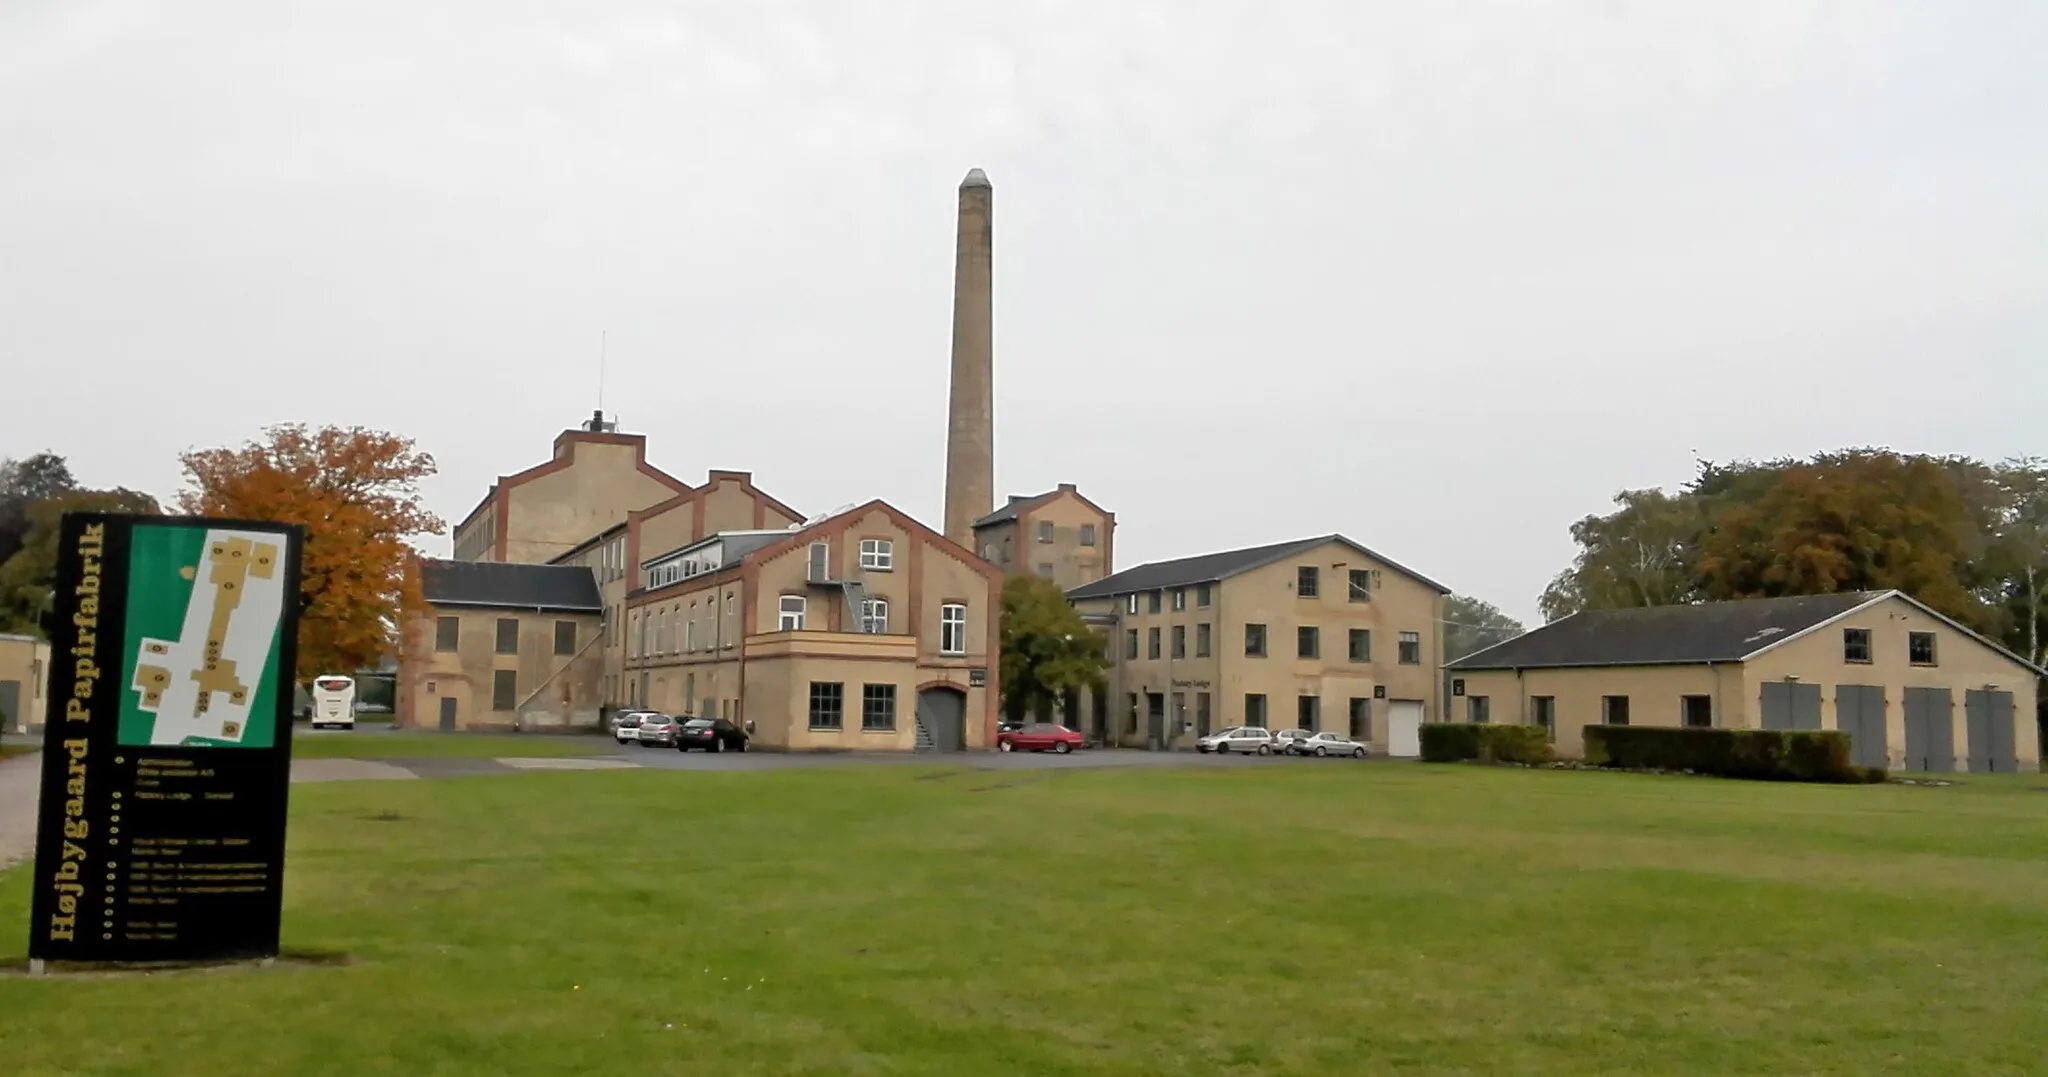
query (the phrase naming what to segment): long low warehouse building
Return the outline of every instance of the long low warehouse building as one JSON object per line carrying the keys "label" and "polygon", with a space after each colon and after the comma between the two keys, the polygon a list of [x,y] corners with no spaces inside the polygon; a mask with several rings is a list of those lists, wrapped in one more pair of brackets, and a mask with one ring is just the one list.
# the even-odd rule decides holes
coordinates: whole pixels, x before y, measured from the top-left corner
{"label": "long low warehouse building", "polygon": [[1883,591],[1582,612],[1449,663],[1454,719],[1529,723],[1548,727],[1561,757],[1581,756],[1583,726],[1601,724],[1711,728],[1836,729],[1850,733],[1855,763],[1908,771],[2014,772],[2038,769],[2040,738],[2036,717],[2036,682],[2045,671],[1900,591]]}

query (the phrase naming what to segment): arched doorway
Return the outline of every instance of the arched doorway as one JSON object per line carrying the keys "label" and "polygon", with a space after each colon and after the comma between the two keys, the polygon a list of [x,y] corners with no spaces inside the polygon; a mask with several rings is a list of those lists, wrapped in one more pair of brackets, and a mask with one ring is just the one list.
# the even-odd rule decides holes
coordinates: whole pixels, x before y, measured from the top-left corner
{"label": "arched doorway", "polygon": [[917,749],[922,750],[952,752],[965,751],[965,694],[955,686],[936,686],[919,689],[915,718],[917,726]]}

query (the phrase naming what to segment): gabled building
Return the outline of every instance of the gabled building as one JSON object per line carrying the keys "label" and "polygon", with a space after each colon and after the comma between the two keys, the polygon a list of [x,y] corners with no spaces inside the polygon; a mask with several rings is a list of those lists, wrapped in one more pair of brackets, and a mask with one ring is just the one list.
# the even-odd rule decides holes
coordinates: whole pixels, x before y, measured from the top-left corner
{"label": "gabled building", "polygon": [[[608,625],[622,624],[627,595],[641,576],[634,568],[646,560],[642,552],[661,553],[725,532],[753,529],[786,530],[801,523],[803,515],[754,486],[750,472],[712,469],[704,485],[626,514],[626,519],[555,558],[552,563],[583,565],[596,575]],[[608,706],[638,705],[637,688],[626,679],[624,635],[614,630],[604,639],[601,693]]]}
{"label": "gabled building", "polygon": [[1069,599],[1089,622],[1105,632],[1112,662],[1108,689],[1087,720],[1098,740],[1133,746],[1184,747],[1210,732],[1241,725],[1345,732],[1385,755],[1417,756],[1420,724],[1438,709],[1442,605],[1447,588],[1341,535],[1329,535],[1142,565],[1068,591]]}
{"label": "gabled building", "polygon": [[1584,726],[1606,724],[1704,728],[1833,729],[1848,731],[1856,764],[1914,771],[2033,771],[2039,762],[2039,731],[2034,721],[2037,678],[2045,673],[2008,650],[1899,591],[1881,591],[1581,612],[1449,663],[1455,717],[1468,721],[1525,722],[1550,728],[1561,756],[1582,755]]}
{"label": "gabled building", "polygon": [[40,638],[23,634],[0,633],[0,732],[22,734],[41,727],[45,720],[47,701],[45,694],[50,663],[50,648],[48,642]]}
{"label": "gabled building", "polygon": [[733,531],[710,535],[643,558],[625,603],[623,626],[628,698],[667,713],[729,717],[749,724],[756,743],[769,748],[826,750],[982,748],[994,743],[1002,575],[995,567],[880,500],[789,529]]}
{"label": "gabled building", "polygon": [[481,729],[557,730],[594,727],[599,723],[603,610],[595,576],[585,567],[423,559],[420,580],[429,611],[415,620],[405,635],[395,693],[394,720],[399,727],[450,731]]}
{"label": "gabled building", "polygon": [[1011,495],[1005,505],[973,522],[975,545],[984,559],[999,566],[1008,575],[1039,575],[1053,580],[1063,591],[1093,583],[1113,573],[1114,516],[1079,493],[1075,484],[1060,484],[1056,489],[1032,496]]}
{"label": "gabled building", "polygon": [[453,529],[454,560],[541,563],[557,558],[626,519],[629,513],[694,491],[690,486],[647,462],[645,435],[621,433],[598,413],[577,429],[563,431],[555,440],[550,460],[497,480],[482,499]]}

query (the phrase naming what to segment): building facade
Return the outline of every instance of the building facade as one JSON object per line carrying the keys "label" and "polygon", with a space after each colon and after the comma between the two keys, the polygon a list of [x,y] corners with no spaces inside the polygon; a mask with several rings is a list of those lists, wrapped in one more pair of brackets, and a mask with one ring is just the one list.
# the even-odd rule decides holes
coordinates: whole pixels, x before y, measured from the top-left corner
{"label": "building facade", "polygon": [[509,476],[502,476],[453,531],[454,560],[545,563],[583,544],[589,538],[625,521],[629,513],[694,491],[690,486],[647,463],[645,435],[621,433],[596,414],[580,428],[563,431],[555,440],[551,460]]}
{"label": "building facade", "polygon": [[428,611],[413,621],[404,637],[395,692],[394,723],[400,728],[459,730],[565,730],[595,727],[600,723],[603,615],[595,577],[583,567],[505,563],[423,560],[419,568]]}
{"label": "building facade", "polygon": [[1246,724],[1343,732],[1395,757],[1419,755],[1419,726],[1435,710],[1440,689],[1440,625],[1446,588],[1338,534],[1139,566],[1069,591],[1069,598],[1088,621],[1106,634],[1111,664],[1106,692],[1082,719],[1084,730],[1105,743],[1165,748],[1186,747],[1211,732]]}
{"label": "building facade", "polygon": [[23,734],[44,724],[47,704],[46,693],[51,650],[47,641],[29,635],[0,634],[0,732]]}
{"label": "building facade", "polygon": [[[713,469],[704,485],[627,514],[625,519],[555,558],[552,563],[587,567],[598,580],[606,625],[622,625],[627,597],[644,575],[638,569],[649,560],[668,556],[682,548],[724,532],[767,529],[787,530],[802,523],[801,514],[754,486],[750,472]],[[642,705],[637,682],[626,678],[625,633],[611,630],[602,642],[601,698],[609,706]]]}
{"label": "building facade", "polygon": [[875,501],[795,529],[738,531],[715,534],[641,563],[621,619],[628,696],[665,713],[727,717],[744,723],[762,747],[803,750],[974,749],[992,745],[996,720],[1001,574],[995,567],[883,502]]}
{"label": "building facade", "polygon": [[1034,574],[1054,580],[1064,592],[1099,581],[1114,573],[1113,551],[1115,516],[1081,495],[1074,484],[1060,484],[1055,490],[1033,496],[1011,495],[1004,506],[974,521],[974,543],[981,556],[1012,576]]}
{"label": "building facade", "polygon": [[1450,663],[1454,716],[1464,721],[1529,722],[1550,728],[1560,755],[1574,759],[1583,753],[1583,727],[1594,724],[1749,729],[1834,729],[1849,732],[1855,763],[1912,771],[2034,771],[2040,762],[2035,689],[2042,670],[1899,591],[1884,591],[1579,613]]}

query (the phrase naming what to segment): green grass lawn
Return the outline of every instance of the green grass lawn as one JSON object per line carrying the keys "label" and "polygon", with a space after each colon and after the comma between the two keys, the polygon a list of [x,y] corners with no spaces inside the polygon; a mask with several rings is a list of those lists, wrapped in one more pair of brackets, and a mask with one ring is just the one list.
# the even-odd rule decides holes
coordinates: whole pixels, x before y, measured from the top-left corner
{"label": "green grass lawn", "polygon": [[554,757],[608,753],[617,746],[611,739],[593,736],[574,737],[503,734],[379,733],[295,731],[292,749],[293,757],[379,759],[410,758],[450,758]]}
{"label": "green grass lawn", "polygon": [[[355,966],[58,982],[0,979],[0,1053],[9,1074],[896,1074],[963,1075],[2038,1074],[2048,1012],[2048,795],[2040,778],[1977,780],[1951,788],[1822,787],[1467,767],[1250,764],[1230,767],[988,772],[877,765],[750,773],[631,771],[295,787],[286,945],[355,955]],[[30,880],[19,869],[0,882],[0,957],[20,956]]]}

